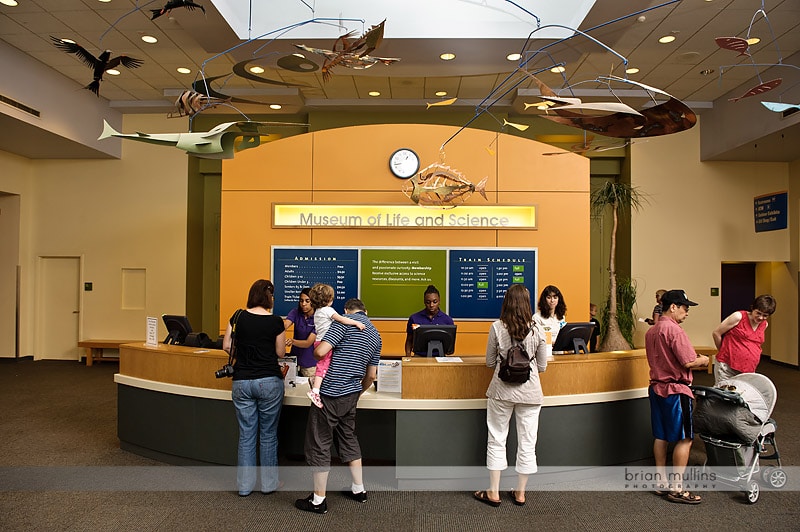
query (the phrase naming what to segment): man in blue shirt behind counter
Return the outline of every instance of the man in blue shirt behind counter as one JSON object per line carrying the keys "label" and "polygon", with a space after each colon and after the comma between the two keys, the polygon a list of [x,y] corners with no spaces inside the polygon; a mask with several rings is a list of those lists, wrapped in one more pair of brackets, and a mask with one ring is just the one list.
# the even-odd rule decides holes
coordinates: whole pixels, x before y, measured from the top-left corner
{"label": "man in blue shirt behind counter", "polygon": [[[413,314],[409,317],[407,324],[407,335],[405,345],[405,355],[410,357],[413,347],[413,330],[422,325],[453,325],[454,323],[451,317],[440,310],[440,294],[437,288],[433,285],[429,285],[424,294],[424,302],[425,308],[420,311]],[[428,353],[414,353],[418,356],[426,356]]]}
{"label": "man in blue shirt behind counter", "polygon": [[365,328],[361,330],[334,321],[314,352],[315,358],[320,359],[333,349],[330,365],[320,387],[320,397],[324,408],[311,408],[306,429],[305,448],[306,461],[313,471],[314,490],[307,498],[295,500],[295,505],[298,509],[321,514],[327,513],[326,491],[331,459],[331,450],[335,434],[341,461],[349,464],[353,482],[350,490],[343,491],[342,495],[361,503],[367,502],[367,494],[363,484],[361,450],[356,434],[356,408],[360,395],[370,387],[376,378],[382,344],[380,335],[367,316],[364,303],[354,298],[345,302],[344,310],[348,317],[365,324]]}

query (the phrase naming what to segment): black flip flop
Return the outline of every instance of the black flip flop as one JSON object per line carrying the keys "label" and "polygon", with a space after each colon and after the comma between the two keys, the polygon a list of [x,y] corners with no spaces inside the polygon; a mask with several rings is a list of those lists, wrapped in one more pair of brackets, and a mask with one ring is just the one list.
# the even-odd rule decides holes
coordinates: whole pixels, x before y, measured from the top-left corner
{"label": "black flip flop", "polygon": [[490,506],[495,507],[499,507],[502,501],[498,500],[492,500],[488,498],[486,491],[478,491],[473,494],[474,498]]}
{"label": "black flip flop", "polygon": [[519,501],[516,496],[515,490],[509,490],[508,494],[512,501],[514,505],[520,506],[524,506],[526,502],[527,501]]}

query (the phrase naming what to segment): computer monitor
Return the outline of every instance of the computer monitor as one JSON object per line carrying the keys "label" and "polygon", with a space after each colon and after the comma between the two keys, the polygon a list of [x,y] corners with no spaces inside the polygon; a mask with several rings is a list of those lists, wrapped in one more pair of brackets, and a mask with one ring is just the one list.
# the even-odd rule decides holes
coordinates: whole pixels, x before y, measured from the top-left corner
{"label": "computer monitor", "polygon": [[168,334],[163,343],[180,345],[184,344],[187,336],[192,332],[192,328],[186,316],[172,315],[163,315],[162,319],[167,330]]}
{"label": "computer monitor", "polygon": [[589,352],[587,345],[590,341],[591,334],[594,328],[594,323],[590,322],[572,322],[564,325],[560,330],[553,345],[553,354],[563,354],[568,352],[579,353],[582,348],[584,354]]}
{"label": "computer monitor", "polygon": [[413,330],[413,336],[412,351],[420,356],[443,356],[454,353],[457,325],[421,325]]}

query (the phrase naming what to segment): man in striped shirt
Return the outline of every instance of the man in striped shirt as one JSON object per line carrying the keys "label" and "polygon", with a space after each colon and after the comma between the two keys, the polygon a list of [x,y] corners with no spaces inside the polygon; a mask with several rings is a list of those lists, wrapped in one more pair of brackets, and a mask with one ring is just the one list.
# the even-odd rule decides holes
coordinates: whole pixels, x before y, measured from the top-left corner
{"label": "man in striped shirt", "polygon": [[360,395],[370,387],[376,378],[382,344],[381,337],[367,316],[363,302],[354,298],[346,301],[344,309],[348,317],[365,324],[365,328],[361,330],[334,322],[314,351],[317,360],[333,349],[330,366],[321,384],[320,397],[324,408],[310,408],[305,440],[305,458],[313,472],[314,492],[305,498],[296,500],[295,505],[298,509],[321,514],[327,513],[326,493],[333,440],[336,434],[341,461],[349,464],[352,480],[351,489],[342,491],[343,495],[358,502],[366,502],[367,494],[363,485],[361,451],[355,431],[356,406]]}

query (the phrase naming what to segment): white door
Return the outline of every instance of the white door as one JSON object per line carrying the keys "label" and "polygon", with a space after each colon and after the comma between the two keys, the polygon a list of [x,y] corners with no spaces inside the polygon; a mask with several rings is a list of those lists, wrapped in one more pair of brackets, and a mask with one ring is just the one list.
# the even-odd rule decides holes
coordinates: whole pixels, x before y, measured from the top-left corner
{"label": "white door", "polygon": [[38,358],[76,360],[80,359],[80,352],[77,344],[79,337],[80,301],[80,257],[40,257],[40,273],[41,287],[39,300],[38,341],[40,348]]}

